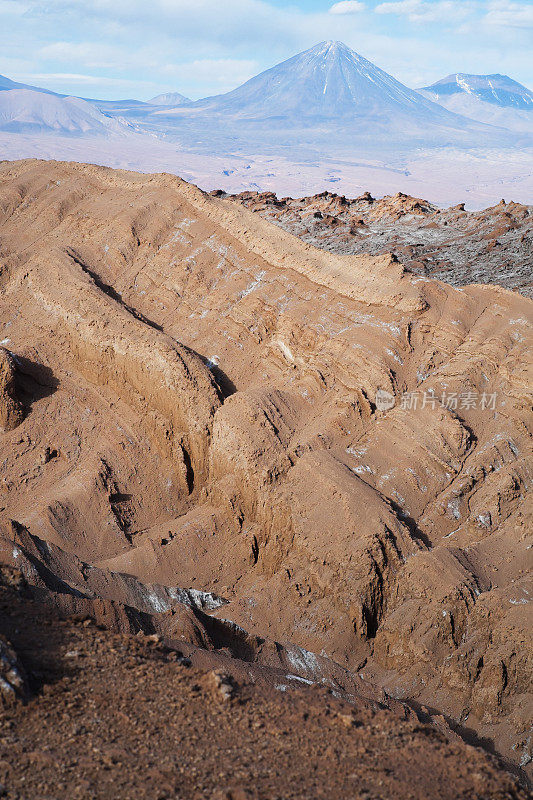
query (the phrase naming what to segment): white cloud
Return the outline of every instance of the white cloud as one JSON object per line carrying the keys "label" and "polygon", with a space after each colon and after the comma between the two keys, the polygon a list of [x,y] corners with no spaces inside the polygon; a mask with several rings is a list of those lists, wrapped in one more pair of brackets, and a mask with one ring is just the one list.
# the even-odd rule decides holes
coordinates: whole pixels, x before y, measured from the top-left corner
{"label": "white cloud", "polygon": [[384,2],[375,7],[375,12],[379,14],[409,14],[422,4],[421,0],[399,0],[396,2]]}
{"label": "white cloud", "polygon": [[25,14],[28,10],[28,6],[26,3],[20,2],[17,0],[0,0],[0,16],[21,16]]}
{"label": "white cloud", "polygon": [[103,76],[74,73],[19,73],[17,79],[21,82],[58,91],[64,94],[64,86],[69,85],[82,91],[84,87],[98,86],[102,88],[123,91],[140,90],[144,91],[158,85],[148,81],[129,79],[117,79]]}
{"label": "white cloud", "polygon": [[[145,47],[132,52],[119,45],[85,42],[76,43],[55,42],[41,48],[37,55],[45,61],[57,64],[75,64],[79,68],[112,71],[116,77],[108,77],[86,73],[66,73],[53,72],[29,74],[25,69],[22,81],[35,83],[39,81],[48,88],[63,88],[70,85],[72,91],[76,86],[91,85],[119,91],[130,91],[135,88],[140,91],[161,89],[161,84],[165,84],[168,90],[183,90],[184,86],[194,86],[196,95],[202,96],[207,93],[228,91],[243,83],[260,71],[260,65],[255,60],[226,58],[214,59],[196,59],[176,64],[161,58],[156,49]],[[135,68],[141,61],[145,72],[149,67],[158,81],[130,80],[117,76],[125,69]]]}
{"label": "white cloud", "polygon": [[157,60],[152,59],[151,62],[146,63],[146,53],[139,54],[139,50],[132,54],[125,53],[122,47],[116,44],[97,42],[77,42],[57,41],[44,46],[38,52],[38,56],[48,62],[71,64],[76,64],[78,68],[82,66],[91,69],[113,69],[135,65],[135,59],[143,58],[144,67],[157,65]]}
{"label": "white cloud", "polygon": [[533,27],[533,5],[530,1],[526,4],[507,1],[509,0],[495,0],[489,3],[488,12],[485,17],[485,22],[495,26],[502,26],[516,28],[529,28]]}
{"label": "white cloud", "polygon": [[189,82],[194,81],[199,84],[204,84],[217,87],[217,92],[220,88],[229,89],[234,88],[256,75],[259,70],[259,66],[257,62],[250,60],[224,59],[202,59],[183,64],[170,67],[165,70],[166,74],[172,74],[175,79],[181,82]]}
{"label": "white cloud", "polygon": [[344,15],[358,13],[367,9],[364,3],[357,0],[343,0],[334,4],[329,10],[329,14],[340,15]]}
{"label": "white cloud", "polygon": [[376,14],[393,14],[406,16],[410,21],[418,23],[441,22],[454,24],[470,15],[477,8],[473,2],[452,0],[401,0],[395,2],[384,2],[375,7]]}
{"label": "white cloud", "polygon": [[149,4],[142,0],[93,0],[89,3],[85,0],[54,0],[48,3],[37,0],[28,0],[32,6],[27,18],[44,22],[55,20],[58,30],[73,29],[78,31],[91,26],[101,29],[112,25],[119,36],[127,36],[133,30],[144,36],[156,32],[161,35],[174,37],[177,42],[187,43],[190,52],[204,43],[222,45],[226,48],[247,43],[263,42],[267,36],[286,40],[292,38],[292,32],[298,19],[304,16],[295,10],[274,8],[264,0],[209,0],[153,0]]}
{"label": "white cloud", "polygon": [[[270,0],[151,0],[9,0],[0,0],[0,72],[14,79],[37,84],[42,83],[61,92],[79,93],[82,84],[84,94],[96,97],[135,96],[145,98],[172,89],[194,98],[232,89],[253,75],[323,40],[341,40],[408,85],[425,85],[451,72],[503,72],[528,85],[533,85],[528,27],[533,13],[533,0],[377,0],[371,3],[358,0],[329,0],[323,3]],[[377,4],[377,14],[367,13]]]}

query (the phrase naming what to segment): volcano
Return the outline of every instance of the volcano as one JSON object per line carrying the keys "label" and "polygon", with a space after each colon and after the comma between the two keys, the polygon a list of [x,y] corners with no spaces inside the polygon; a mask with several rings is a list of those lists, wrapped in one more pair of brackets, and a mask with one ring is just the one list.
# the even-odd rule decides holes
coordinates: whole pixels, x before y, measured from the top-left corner
{"label": "volcano", "polygon": [[463,121],[397,80],[341,42],[330,41],[319,44],[265,71],[229,93],[208,98],[195,104],[196,109],[231,115],[244,120],[287,119],[296,121],[301,124],[302,120],[355,121],[373,124],[397,122],[402,119],[424,125],[431,123],[454,125]]}

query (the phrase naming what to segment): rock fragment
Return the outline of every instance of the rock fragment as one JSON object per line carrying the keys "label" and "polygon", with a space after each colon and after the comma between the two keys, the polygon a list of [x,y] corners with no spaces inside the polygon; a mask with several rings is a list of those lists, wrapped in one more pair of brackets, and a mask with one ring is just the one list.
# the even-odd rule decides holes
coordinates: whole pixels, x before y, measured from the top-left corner
{"label": "rock fragment", "polygon": [[24,415],[22,406],[16,395],[15,380],[16,369],[14,360],[10,352],[4,348],[0,346],[0,431],[6,432],[14,429],[22,422]]}
{"label": "rock fragment", "polygon": [[29,691],[25,672],[15,652],[9,643],[4,637],[0,637],[0,707],[6,707],[21,701],[25,702],[29,696]]}

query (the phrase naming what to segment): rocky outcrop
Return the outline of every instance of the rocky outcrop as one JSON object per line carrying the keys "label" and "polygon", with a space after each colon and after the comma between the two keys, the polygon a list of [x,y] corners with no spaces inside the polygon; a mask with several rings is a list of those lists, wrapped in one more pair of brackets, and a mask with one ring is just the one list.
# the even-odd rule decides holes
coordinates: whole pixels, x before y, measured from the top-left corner
{"label": "rocky outcrop", "polygon": [[[533,237],[533,215],[531,207],[503,200],[496,206],[477,212],[466,211],[464,202],[448,209],[441,209],[424,200],[399,193],[376,200],[367,192],[354,200],[328,192],[300,199],[284,198],[279,200],[274,194],[247,191],[231,198],[300,237],[303,241],[334,253],[375,255],[392,252],[406,268],[419,275],[437,278],[460,287],[474,282],[498,284],[506,288],[517,290],[531,298],[533,290],[531,279],[531,245]],[[216,192],[216,196],[225,197],[224,192]]]}
{"label": "rocky outcrop", "polygon": [[19,425],[23,418],[23,411],[22,406],[18,399],[16,394],[15,379],[16,367],[12,356],[9,351],[2,347],[0,349],[0,431],[10,431]]}
{"label": "rocky outcrop", "polygon": [[15,652],[8,641],[4,637],[0,636],[0,706],[10,706],[19,702],[28,700],[29,695],[29,691],[25,672],[19,661]]}
{"label": "rocky outcrop", "polygon": [[[145,584],[128,574],[99,569],[19,528],[15,531],[4,531],[0,539],[0,571],[9,570],[11,579],[8,583],[0,574],[0,585],[16,586],[20,593],[53,610],[64,618],[92,619],[99,625],[120,633],[148,636],[172,650],[200,658],[203,663],[221,664],[228,655],[246,664],[244,671],[257,668],[257,676],[298,681],[309,684],[325,684],[341,692],[377,702],[402,715],[411,715],[409,709],[323,655],[316,655],[294,645],[285,645],[250,634],[234,622],[214,613],[230,606],[225,598],[210,593],[170,586]],[[28,697],[28,692],[23,670],[7,644],[4,649],[6,674],[10,681],[4,688],[7,697]],[[210,653],[211,657],[198,656],[197,649]],[[14,585],[12,578],[18,574],[21,579]]]}

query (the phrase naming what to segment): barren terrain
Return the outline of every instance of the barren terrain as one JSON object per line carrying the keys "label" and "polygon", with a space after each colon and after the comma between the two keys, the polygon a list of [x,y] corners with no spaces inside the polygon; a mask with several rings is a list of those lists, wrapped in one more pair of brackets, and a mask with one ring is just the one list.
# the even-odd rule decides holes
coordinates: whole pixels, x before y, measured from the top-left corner
{"label": "barren terrain", "polygon": [[[0,595],[0,632],[9,636],[27,667],[27,690],[36,696],[22,711],[19,702],[0,703],[0,781],[4,798],[150,798],[183,798],[189,800],[241,800],[285,798],[401,798],[445,800],[526,800],[527,792],[491,758],[478,749],[448,737],[416,719],[399,716],[361,698],[339,699],[327,689],[290,682],[275,686],[255,672],[238,681],[222,666],[207,671],[153,637],[133,637],[110,633],[81,618],[64,620],[27,599],[22,585],[16,593],[9,584],[21,579],[16,573],[4,574]],[[425,764],[413,774],[413,763]]]}
{"label": "barren terrain", "polygon": [[465,202],[468,209],[481,209],[499,202],[502,197],[511,197],[523,203],[533,203],[532,148],[503,152],[485,148],[466,152],[449,148],[440,151],[422,150],[404,155],[387,155],[380,151],[367,153],[351,149],[349,138],[342,149],[324,147],[303,152],[298,143],[263,152],[255,147],[253,139],[239,149],[231,138],[212,144],[225,128],[220,124],[200,145],[183,134],[183,141],[175,142],[140,133],[133,133],[125,137],[106,139],[91,137],[80,139],[57,135],[0,132],[0,159],[49,159],[92,163],[115,168],[149,173],[165,171],[178,175],[208,191],[221,188],[230,193],[261,190],[299,197],[321,192],[324,187],[353,198],[368,190],[378,197],[401,190],[411,195],[425,197],[442,207]]}
{"label": "barren terrain", "polygon": [[[116,633],[157,635],[169,651],[195,655],[199,668],[218,668],[225,658],[236,681],[261,673],[270,688],[265,701],[284,715],[285,682],[321,684],[345,702],[380,704],[380,719],[407,719],[414,726],[412,711],[452,739],[459,762],[463,739],[500,755],[524,782],[531,767],[531,505],[526,495],[531,477],[531,300],[501,287],[475,284],[456,287],[404,269],[402,253],[342,255],[313,247],[230,199],[212,197],[171,175],[144,175],[70,163],[24,161],[0,163],[0,530],[0,562],[24,575],[26,595],[62,615],[90,616]],[[15,724],[34,743],[36,704],[45,703],[51,726],[69,690],[57,683],[51,700],[33,699]],[[466,786],[445,797],[501,797],[486,779],[483,790]],[[146,692],[157,715],[162,689],[147,669]],[[303,796],[311,790],[302,777],[293,794],[279,789],[281,797]],[[110,667],[91,656],[106,685]],[[293,731],[292,753],[305,746]],[[476,775],[457,772],[457,786]],[[360,796],[379,797],[373,783]],[[428,787],[404,796],[429,797]],[[317,778],[334,795],[339,789]]]}
{"label": "barren terrain", "polygon": [[[498,205],[477,212],[466,211],[464,202],[448,209],[441,209],[425,200],[411,197],[401,193],[376,200],[368,191],[353,200],[329,191],[301,199],[279,198],[273,193],[244,192],[230,197],[313,245],[340,254],[369,254],[394,253],[405,267],[417,274],[439,279],[456,286],[478,283],[491,283],[520,292],[530,298],[533,294],[533,207],[503,200]],[[219,191],[215,196],[228,196]]]}

